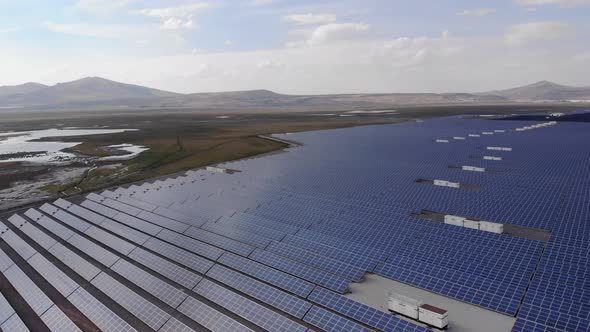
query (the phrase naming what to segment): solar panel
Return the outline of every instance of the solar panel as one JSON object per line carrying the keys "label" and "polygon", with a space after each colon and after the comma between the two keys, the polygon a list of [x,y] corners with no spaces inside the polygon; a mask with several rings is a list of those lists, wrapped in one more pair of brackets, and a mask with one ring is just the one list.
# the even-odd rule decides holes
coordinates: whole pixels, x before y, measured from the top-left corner
{"label": "solar panel", "polygon": [[206,305],[192,297],[188,297],[180,306],[178,310],[201,325],[214,332],[223,332],[230,331],[245,332],[252,331],[251,329],[236,321],[221,313]]}
{"label": "solar panel", "polygon": [[312,290],[314,286],[313,284],[298,278],[264,265],[231,253],[224,253],[218,261],[220,263],[226,265],[239,271],[271,284],[287,291],[305,298]]}
{"label": "solar panel", "polygon": [[[37,211],[33,209],[29,209],[25,214],[30,218],[34,220],[37,224],[50,231],[62,239],[65,240],[69,239],[74,233],[73,231],[55,221],[55,220],[45,216],[41,214]],[[34,211],[38,217],[37,218],[31,217]]]}
{"label": "solar panel", "polygon": [[185,249],[202,256],[212,260],[216,260],[225,252],[221,249],[190,237],[167,230],[163,230],[156,236],[160,239],[174,244]]}
{"label": "solar panel", "polygon": [[83,252],[96,260],[102,264],[108,267],[112,266],[119,258],[118,256],[114,254],[100,246],[85,238],[77,234],[75,234],[67,241],[72,245]]}
{"label": "solar panel", "polygon": [[21,319],[17,314],[13,314],[10,318],[5,321],[0,327],[3,331],[20,332],[28,332],[29,330]]}
{"label": "solar panel", "polygon": [[203,224],[202,228],[209,231],[228,237],[241,242],[246,243],[259,248],[265,248],[271,241],[270,239],[245,231],[226,226],[222,226],[215,223],[209,223]]}
{"label": "solar panel", "polygon": [[137,331],[121,318],[109,309],[103,304],[82,288],[78,288],[75,292],[70,295],[67,299],[75,306],[98,327],[102,330],[107,331]]}
{"label": "solar panel", "polygon": [[181,264],[201,273],[205,273],[214,263],[211,261],[203,258],[183,249],[154,238],[153,238],[144,244],[144,247]]}
{"label": "solar panel", "polygon": [[[86,209],[62,199],[57,199],[53,204],[56,206],[68,211],[69,213],[74,214],[94,224],[99,224],[106,219],[105,217]],[[89,225],[85,224],[81,227],[89,227]],[[72,222],[75,222],[75,218],[71,218]],[[78,228],[72,224],[71,227]],[[86,229],[77,229],[83,231]],[[41,207],[43,208],[45,205]]]}
{"label": "solar panel", "polygon": [[231,287],[249,295],[280,310],[292,315],[301,319],[311,306],[311,304],[294,296],[282,291],[242,274],[219,265],[216,265],[207,272],[208,276]]}
{"label": "solar panel", "polygon": [[306,327],[268,309],[248,299],[229,290],[210,281],[203,279],[194,289],[194,291],[210,300],[227,309],[246,319],[268,331],[307,331]]}
{"label": "solar panel", "polygon": [[282,241],[288,244],[332,258],[345,261],[366,271],[372,271],[379,260],[363,256],[362,256],[336,248],[325,245],[294,236],[287,235]]}
{"label": "solar panel", "polygon": [[124,260],[120,260],[112,266],[111,269],[154,296],[174,308],[178,307],[186,298],[188,295],[181,290],[167,283],[161,279]]}
{"label": "solar panel", "polygon": [[7,269],[3,274],[37,315],[41,315],[54,304],[37,285],[16,265],[14,265]]}
{"label": "solar panel", "polygon": [[285,243],[274,241],[265,249],[276,254],[296,260],[314,267],[346,278],[353,281],[360,281],[363,277],[365,273],[362,269],[348,264],[344,262],[326,257],[289,245]]}
{"label": "solar panel", "polygon": [[18,253],[23,259],[27,260],[37,252],[10,229],[1,235],[0,238],[10,245],[10,247]]}
{"label": "solar panel", "polygon": [[428,331],[428,329],[413,324],[387,313],[360,303],[328,290],[317,286],[307,299],[322,306],[333,310],[343,315],[382,331]]}
{"label": "solar panel", "polygon": [[94,239],[107,246],[124,255],[126,255],[133,250],[136,246],[127,241],[123,240],[116,236],[94,226],[85,231],[85,235],[86,234]]}
{"label": "solar panel", "polygon": [[201,279],[201,277],[194,273],[184,268],[155,255],[141,248],[137,248],[129,254],[128,257],[168,278],[189,289],[193,288]]}
{"label": "solar panel", "polygon": [[350,281],[332,274],[321,271],[294,261],[263,250],[256,249],[249,257],[250,258],[261,263],[268,265],[280,270],[294,275],[306,280],[333,290],[340,293],[344,293],[348,292],[348,285]]}
{"label": "solar panel", "polygon": [[14,309],[12,307],[8,302],[4,296],[0,293],[0,326],[11,316],[15,313]]}
{"label": "solar panel", "polygon": [[[29,223],[15,215],[8,221],[88,281],[93,279],[100,270],[44,233],[50,232],[112,268],[139,287],[176,307],[186,298],[181,289],[194,287],[202,278],[197,271],[224,286],[278,314],[311,320],[317,329],[347,330],[337,322],[375,329],[375,317],[383,316],[379,323],[400,321],[327,290],[320,298],[318,284],[343,292],[350,281],[360,281],[365,272],[373,272],[409,285],[517,317],[516,330],[588,330],[590,292],[588,288],[590,191],[587,165],[590,155],[585,143],[590,137],[587,124],[562,121],[556,126],[548,122],[496,121],[477,118],[448,117],[401,124],[282,135],[276,137],[296,140],[304,144],[285,153],[224,163],[221,167],[241,171],[230,175],[197,170],[174,177],[93,194],[80,206],[61,199],[23,213]],[[428,211],[504,223],[510,233],[511,224],[550,233],[548,245],[542,241],[454,226],[410,214]],[[0,225],[0,231],[23,257],[29,257],[36,270],[52,270],[24,244],[11,237],[10,231]],[[481,159],[487,147],[510,147],[514,150],[501,161]],[[459,190],[420,183],[415,179],[441,179],[474,186]],[[215,312],[208,317],[198,316],[200,320],[221,331],[223,324],[206,320],[216,316],[225,322],[223,312]],[[11,260],[0,252],[0,266],[4,271],[14,266]],[[303,299],[310,295],[317,307],[302,317],[309,304]],[[464,166],[484,168],[484,172],[463,171]],[[72,291],[55,280],[51,281],[65,292]],[[435,139],[447,139],[450,144],[436,144]],[[409,322],[402,330],[419,328]],[[242,317],[236,320],[251,327]]]}
{"label": "solar panel", "polygon": [[247,244],[201,229],[193,227],[190,227],[184,234],[201,241],[218,247],[231,252],[244,256],[248,256],[254,249],[253,247]]}
{"label": "solar panel", "polygon": [[92,284],[120,305],[153,329],[157,330],[163,326],[170,317],[170,315],[158,307],[136,293],[112,277],[103,272],[94,278],[91,282]]}
{"label": "solar panel", "polygon": [[27,262],[44,278],[56,289],[65,297],[69,296],[73,292],[79,287],[79,285],[53,264],[40,254],[36,253],[35,255],[30,258]]}
{"label": "solar panel", "polygon": [[30,224],[23,218],[18,215],[13,215],[7,220],[17,227],[30,238],[34,240],[34,241],[45,249],[49,248],[57,242],[46,234]]}
{"label": "solar panel", "polygon": [[82,331],[58,308],[55,304],[43,314],[41,318],[48,328],[53,331],[62,331],[66,332],[75,331]]}
{"label": "solar panel", "polygon": [[159,332],[189,332],[194,331],[193,329],[185,325],[185,324],[178,320],[173,317],[166,322],[166,324],[159,329]]}
{"label": "solar panel", "polygon": [[313,306],[304,318],[305,321],[325,331],[332,332],[348,331],[353,332],[370,332],[371,329],[362,326],[338,315],[326,310],[316,306]]}
{"label": "solar panel", "polygon": [[105,206],[89,200],[84,200],[80,205],[80,206],[109,218],[112,218],[120,212]]}
{"label": "solar panel", "polygon": [[15,263],[8,257],[8,256],[4,251],[0,250],[0,272],[4,272],[5,271]]}
{"label": "solar panel", "polygon": [[71,269],[88,281],[94,278],[100,271],[99,269],[78,255],[68,248],[59,243],[58,243],[49,249],[49,252],[57,258]]}

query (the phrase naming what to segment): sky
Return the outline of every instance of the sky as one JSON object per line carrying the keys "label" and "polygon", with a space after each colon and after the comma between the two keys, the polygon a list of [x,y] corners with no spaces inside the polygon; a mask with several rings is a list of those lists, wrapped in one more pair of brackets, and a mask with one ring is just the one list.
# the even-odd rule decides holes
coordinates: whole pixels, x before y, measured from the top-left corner
{"label": "sky", "polygon": [[419,0],[409,1],[387,0],[198,0],[0,0],[0,85],[15,85],[31,81],[52,84],[93,76],[183,93],[263,89],[292,94],[404,92],[476,92],[520,86],[542,80],[577,86],[590,86],[590,0]]}

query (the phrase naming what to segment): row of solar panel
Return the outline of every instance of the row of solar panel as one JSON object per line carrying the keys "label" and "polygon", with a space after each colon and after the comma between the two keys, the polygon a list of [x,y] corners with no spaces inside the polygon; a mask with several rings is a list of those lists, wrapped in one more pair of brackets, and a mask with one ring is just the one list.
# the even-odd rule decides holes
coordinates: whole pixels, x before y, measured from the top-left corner
{"label": "row of solar panel", "polygon": [[[235,282],[236,273],[235,272],[231,273],[232,272],[228,270],[216,265],[208,274],[219,276],[219,274],[225,272],[225,273],[230,272],[229,274],[231,275],[233,274],[234,281]],[[284,302],[283,304],[283,308],[290,308],[290,310],[297,310],[300,312],[299,313],[295,315],[301,316],[301,313],[303,313],[308,309],[305,307],[310,307],[307,305],[304,307],[299,307],[293,306],[294,302]],[[242,287],[246,288],[256,286],[256,285],[249,281],[250,282],[244,282],[242,279]],[[39,218],[38,214],[31,212],[33,213],[29,213],[32,217],[36,217]],[[106,242],[110,244],[114,245],[115,242],[111,240]],[[72,209],[76,206],[71,204],[67,206],[71,209]],[[266,298],[266,300],[271,299],[273,295],[269,293],[269,298]],[[82,208],[77,208],[78,212],[82,213]],[[65,205],[64,201],[60,201],[60,204]],[[46,205],[44,208],[47,210],[50,208]],[[207,289],[211,289],[212,288],[209,284],[207,288]],[[86,215],[91,215],[87,213],[90,211],[85,211]],[[103,212],[108,212],[108,210],[104,210]],[[227,279],[227,275],[226,278],[226,282],[228,282]],[[53,212],[57,212],[54,209]],[[394,318],[393,316],[390,317]],[[72,222],[72,220],[69,221]],[[104,240],[104,238],[101,239]],[[259,290],[256,291],[259,292]]]}
{"label": "row of solar panel", "polygon": [[[522,278],[520,279],[524,280],[527,278]],[[486,283],[481,283],[484,284],[488,284]],[[488,283],[491,284],[495,284],[493,283]],[[522,287],[521,288],[522,290]]]}

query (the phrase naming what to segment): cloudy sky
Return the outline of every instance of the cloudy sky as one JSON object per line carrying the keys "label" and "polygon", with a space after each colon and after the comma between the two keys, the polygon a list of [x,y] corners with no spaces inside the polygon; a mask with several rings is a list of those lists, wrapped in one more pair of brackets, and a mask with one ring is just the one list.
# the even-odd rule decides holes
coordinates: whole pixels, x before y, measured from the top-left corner
{"label": "cloudy sky", "polygon": [[205,0],[201,1],[179,0],[0,0],[0,86],[34,81],[49,84],[93,76],[180,92],[194,92],[263,89],[286,93],[413,92],[471,92],[510,87],[547,79],[569,85],[590,85],[590,0],[413,0]]}

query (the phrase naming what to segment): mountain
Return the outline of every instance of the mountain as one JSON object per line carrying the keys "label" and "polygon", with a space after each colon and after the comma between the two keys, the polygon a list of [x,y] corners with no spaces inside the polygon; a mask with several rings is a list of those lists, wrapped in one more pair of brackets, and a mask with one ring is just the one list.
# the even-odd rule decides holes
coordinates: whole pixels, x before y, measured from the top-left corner
{"label": "mountain", "polygon": [[37,91],[48,87],[42,84],[36,83],[26,83],[21,85],[9,86],[0,86],[0,97],[2,97],[20,94],[25,94]]}
{"label": "mountain", "polygon": [[18,94],[7,95],[0,99],[0,103],[6,105],[33,106],[80,104],[120,101],[127,101],[155,99],[176,96],[179,94],[130,84],[121,83],[97,77],[89,77],[78,80],[49,86]]}
{"label": "mountain", "polygon": [[504,90],[485,92],[486,95],[497,95],[515,101],[558,101],[581,100],[586,100],[590,101],[590,87],[574,87],[562,85],[547,81],[541,81],[536,83],[520,87]]}
{"label": "mountain", "polygon": [[590,100],[590,87],[569,87],[545,81],[517,88],[480,93],[396,93],[362,94],[306,95],[285,95],[266,90],[236,91],[228,92],[179,94],[130,84],[121,83],[97,77],[89,77],[78,80],[49,86],[33,83],[29,83],[18,86],[0,87],[0,109],[44,109],[51,110],[74,109],[82,110],[89,109],[125,108],[130,109],[157,109],[174,108],[244,110],[276,109],[295,110],[332,110],[350,108],[381,108],[409,105],[457,104],[496,104],[516,102],[547,101]]}

